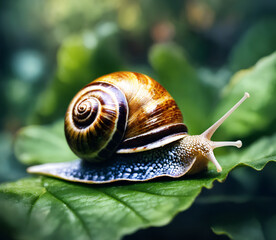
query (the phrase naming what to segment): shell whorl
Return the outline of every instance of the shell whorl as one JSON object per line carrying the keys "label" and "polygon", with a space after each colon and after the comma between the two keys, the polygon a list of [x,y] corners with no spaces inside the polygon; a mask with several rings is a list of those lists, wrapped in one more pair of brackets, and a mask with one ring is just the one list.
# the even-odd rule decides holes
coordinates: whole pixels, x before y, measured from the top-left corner
{"label": "shell whorl", "polygon": [[148,150],[162,146],[181,138],[187,132],[187,128],[183,121],[182,114],[175,101],[165,88],[163,86],[153,79],[144,74],[133,72],[115,72],[101,77],[93,82],[102,81],[115,85],[123,91],[128,102],[129,110],[129,116],[126,130],[124,138],[118,149],[117,153],[128,153]]}
{"label": "shell whorl", "polygon": [[128,116],[128,105],[124,94],[115,86],[111,84],[102,82],[93,83],[92,83],[83,88],[73,99],[68,108],[65,118],[65,135],[68,143],[73,152],[78,156],[83,159],[96,161],[99,160],[106,159],[113,154],[123,138],[126,127]]}
{"label": "shell whorl", "polygon": [[108,159],[114,152],[121,153],[129,153],[133,152],[144,151],[165,145],[182,137],[187,132],[187,128],[182,122],[182,115],[174,100],[166,90],[157,82],[151,78],[143,74],[128,72],[116,72],[99,78],[86,86],[74,97],[69,106],[65,118],[65,133],[68,144],[75,154],[81,158],[93,161],[97,160]]}

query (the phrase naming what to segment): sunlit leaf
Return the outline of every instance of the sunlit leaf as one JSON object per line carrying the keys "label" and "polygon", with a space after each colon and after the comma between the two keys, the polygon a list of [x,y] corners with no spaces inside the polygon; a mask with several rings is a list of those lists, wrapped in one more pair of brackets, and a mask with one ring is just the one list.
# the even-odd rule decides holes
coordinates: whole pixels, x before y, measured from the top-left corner
{"label": "sunlit leaf", "polygon": [[23,164],[29,165],[39,163],[55,162],[60,161],[60,162],[74,160],[76,157],[69,148],[65,139],[64,130],[64,124],[62,119],[54,124],[47,126],[32,126],[26,127],[21,129],[18,134],[15,143],[15,153],[18,159],[20,159]]}
{"label": "sunlit leaf", "polygon": [[[251,96],[237,111],[236,113],[231,116],[231,120],[225,122],[218,131],[227,137],[243,137],[266,130],[276,119],[276,113],[275,109],[276,105],[276,100],[275,96],[276,88],[276,52],[267,57],[262,59],[253,67],[246,70],[242,70],[235,74],[226,88],[217,108],[214,115],[214,121],[220,116],[224,114],[225,110],[233,106],[235,102],[243,96],[244,92],[249,92]],[[273,132],[273,127],[272,125],[269,132]]]}

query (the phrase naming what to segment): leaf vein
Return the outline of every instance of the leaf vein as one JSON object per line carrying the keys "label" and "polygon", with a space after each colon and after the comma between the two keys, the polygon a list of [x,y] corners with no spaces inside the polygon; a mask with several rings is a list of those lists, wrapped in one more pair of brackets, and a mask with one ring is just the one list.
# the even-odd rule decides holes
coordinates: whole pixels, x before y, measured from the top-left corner
{"label": "leaf vein", "polygon": [[127,188],[130,190],[135,192],[149,194],[154,196],[163,197],[178,198],[186,198],[191,196],[191,192],[190,190],[189,194],[181,195],[173,195],[161,194],[150,192],[138,190],[131,188]]}
{"label": "leaf vein", "polygon": [[43,189],[41,193],[39,195],[34,201],[31,206],[28,213],[28,218],[30,221],[30,217],[32,213],[34,207],[38,201],[47,191],[43,186]]}
{"label": "leaf vein", "polygon": [[113,200],[117,201],[118,202],[129,209],[144,222],[149,222],[149,220],[142,215],[131,206],[127,203],[114,195],[110,193],[108,193],[105,191],[101,189],[101,191],[97,190],[102,193],[103,193],[108,197]]}
{"label": "leaf vein", "polygon": [[85,222],[77,212],[77,211],[73,209],[70,205],[61,199],[56,196],[51,192],[47,188],[42,181],[43,188],[44,187],[48,193],[63,204],[64,204],[69,211],[73,213],[73,214],[79,221],[86,233],[90,240],[91,238],[92,240],[92,235],[91,237],[90,232],[85,223]]}

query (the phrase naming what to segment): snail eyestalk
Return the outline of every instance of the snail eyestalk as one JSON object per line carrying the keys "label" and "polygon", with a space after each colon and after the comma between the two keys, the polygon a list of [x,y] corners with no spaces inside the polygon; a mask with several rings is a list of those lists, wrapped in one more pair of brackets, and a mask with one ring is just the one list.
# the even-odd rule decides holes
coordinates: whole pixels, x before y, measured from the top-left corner
{"label": "snail eyestalk", "polygon": [[218,172],[219,172],[223,171],[220,165],[216,159],[213,153],[213,149],[220,147],[229,146],[234,146],[238,148],[242,147],[242,143],[240,140],[236,141],[219,141],[215,142],[210,140],[212,136],[214,133],[218,128],[244,101],[249,97],[250,97],[249,93],[245,92],[244,96],[225,114],[216,122],[210,127],[200,135],[200,136],[204,138],[206,142],[209,142],[211,148],[209,152],[205,155],[206,158],[213,163],[216,167]]}
{"label": "snail eyestalk", "polygon": [[219,126],[240,106],[241,102],[242,103],[248,98],[250,97],[249,93],[245,92],[244,96],[224,115],[216,122],[200,135],[210,140],[212,136]]}

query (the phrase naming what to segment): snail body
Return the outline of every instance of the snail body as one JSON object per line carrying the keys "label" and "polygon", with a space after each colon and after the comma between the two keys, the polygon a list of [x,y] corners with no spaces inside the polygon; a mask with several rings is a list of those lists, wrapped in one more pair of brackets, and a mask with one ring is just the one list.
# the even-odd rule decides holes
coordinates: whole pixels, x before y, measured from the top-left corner
{"label": "snail body", "polygon": [[222,169],[212,152],[214,148],[225,146],[232,146],[241,147],[241,141],[231,142],[214,142],[210,140],[214,132],[223,122],[250,94],[245,93],[244,97],[220,119],[213,125],[200,135],[191,136],[187,134],[187,129],[178,106],[170,95],[161,85],[151,78],[143,74],[128,72],[117,72],[99,78],[89,84],[79,91],[71,102],[65,116],[65,136],[71,149],[80,159],[73,162],[46,164],[35,166],[28,168],[28,172],[56,177],[70,181],[89,183],[105,183],[122,180],[133,181],[144,181],[163,176],[180,177],[186,174],[193,174],[206,169],[209,161],[214,163],[219,173]]}

